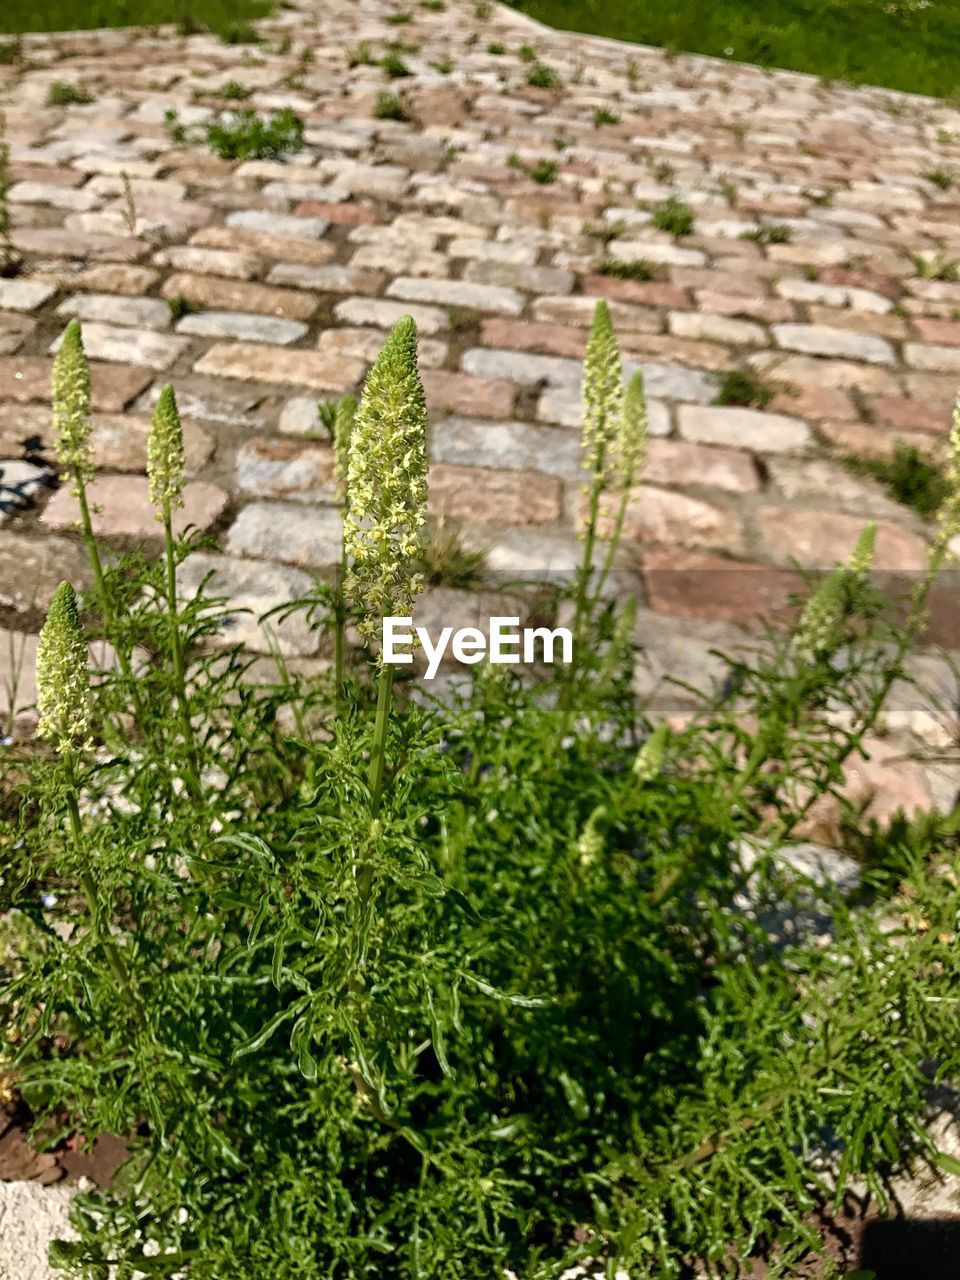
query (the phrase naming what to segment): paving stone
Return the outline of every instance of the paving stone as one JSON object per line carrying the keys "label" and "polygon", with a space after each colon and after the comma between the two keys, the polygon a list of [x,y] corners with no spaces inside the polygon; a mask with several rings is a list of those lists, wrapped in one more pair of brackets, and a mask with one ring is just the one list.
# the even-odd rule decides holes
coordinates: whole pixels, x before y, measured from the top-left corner
{"label": "paving stone", "polygon": [[[742,550],[744,541],[742,524],[736,515],[705,501],[648,484],[637,484],[630,489],[624,519],[624,538],[645,543],[662,543],[735,552]],[[614,529],[617,507],[611,501],[601,513],[600,527],[609,534]],[[586,517],[586,498],[582,497],[580,507],[581,527]]]}
{"label": "paving stone", "polygon": [[78,542],[48,535],[37,537],[27,536],[5,529],[0,541],[0,606],[22,614],[42,614],[46,612],[56,588],[62,580],[70,581],[78,591],[89,586],[91,571],[85,548]]}
{"label": "paving stone", "polygon": [[429,477],[429,509],[434,516],[447,516],[460,520],[501,524],[504,509],[516,510],[520,524],[550,524],[560,519],[562,490],[560,479],[534,471],[497,469],[436,463],[431,467]]}
{"label": "paving stone", "polygon": [[0,355],[13,354],[21,350],[26,340],[35,329],[37,322],[22,314],[0,312]]}
{"label": "paving stone", "polygon": [[[0,400],[8,399],[20,402],[50,401],[53,360],[37,357],[0,357]],[[91,361],[91,402],[94,409],[110,412],[120,412],[151,382],[151,375],[141,370]]]}
{"label": "paving stone", "polygon": [[307,266],[299,263],[280,262],[270,269],[267,279],[270,284],[287,285],[321,292],[372,295],[378,293],[383,288],[384,276],[379,272],[363,269],[358,266],[333,263],[319,266]]}
{"label": "paving stone", "polygon": [[282,345],[288,345],[303,338],[308,332],[307,326],[301,322],[242,312],[216,311],[205,311],[183,317],[176,325],[177,333],[196,336],[219,338],[233,338]]}
{"label": "paving stone", "polygon": [[727,445],[759,452],[777,453],[802,451],[812,444],[813,438],[808,425],[800,419],[746,408],[723,406],[680,405],[677,410],[678,431],[683,439],[703,444]]}
{"label": "paving stone", "polygon": [[[331,262],[336,255],[336,248],[329,242],[308,238],[306,234],[279,234],[246,228],[213,226],[200,229],[191,237],[191,245],[225,250],[231,252],[242,250],[254,255],[310,265],[321,265]],[[297,225],[302,223],[298,218]]]}
{"label": "paving stone", "polygon": [[46,227],[27,227],[16,224],[10,238],[14,248],[21,252],[52,256],[57,256],[68,250],[71,258],[121,262],[134,262],[148,251],[148,246],[145,241],[130,236],[73,232],[66,243],[62,228]]}
{"label": "paving stone", "polygon": [[767,333],[763,327],[749,321],[704,313],[682,311],[671,313],[668,317],[669,332],[680,337],[698,340],[703,339],[739,346],[763,347],[768,345]]}
{"label": "paving stone", "polygon": [[277,502],[254,502],[243,508],[227,535],[227,551],[232,554],[277,560],[302,567],[317,568],[331,567],[340,564],[342,521],[339,509],[331,506],[299,505]]}
{"label": "paving stone", "polygon": [[960,346],[942,346],[907,343],[904,347],[904,355],[908,364],[919,369],[953,373],[960,372]]}
{"label": "paving stone", "polygon": [[[86,487],[92,510],[94,532],[105,537],[147,539],[162,538],[163,531],[154,507],[149,503],[147,478],[107,475],[98,477]],[[184,506],[175,512],[173,518],[174,531],[179,534],[189,526],[204,530],[215,524],[226,508],[229,498],[224,490],[208,482],[190,482],[184,488]],[[79,518],[79,504],[68,487],[62,487],[50,500],[40,518],[43,526],[58,532],[74,528]]]}
{"label": "paving stone", "polygon": [[[537,399],[536,414],[538,421],[579,429],[582,424],[582,394],[580,386],[548,386]],[[667,405],[661,401],[647,398],[648,420],[648,435],[653,436],[665,436],[671,433],[671,413]]]}
{"label": "paving stone", "polygon": [[[84,348],[90,358],[163,371],[171,366],[189,345],[189,339],[155,332],[93,322],[86,322],[83,327]],[[56,353],[63,338],[61,334],[50,347],[50,353]]]}
{"label": "paving stone", "polygon": [[430,456],[435,462],[538,471],[575,482],[584,479],[579,432],[571,432],[561,428],[536,426],[519,422],[499,422],[467,417],[455,416],[433,422],[430,435]]}
{"label": "paving stone", "polygon": [[[462,280],[477,284],[517,289],[531,293],[558,294],[570,294],[574,285],[574,277],[571,272],[559,267],[518,265],[490,260],[477,259],[468,261],[462,276]],[[507,311],[507,306],[483,306],[484,310]]]}
{"label": "paving stone", "polygon": [[315,390],[343,393],[355,386],[365,371],[359,362],[335,360],[320,352],[297,350],[290,351],[268,345],[236,342],[215,344],[194,366],[195,373],[218,377],[305,386]]}
{"label": "paving stone", "polygon": [[[344,327],[324,330],[319,336],[316,349],[335,356],[372,364],[384,345],[385,335],[380,329]],[[421,370],[439,368],[445,364],[448,353],[448,343],[439,340],[422,336],[421,330],[418,343],[418,359]]]}
{"label": "paving stone", "polygon": [[316,311],[316,299],[304,292],[247,282],[180,272],[169,275],[162,288],[163,297],[171,299],[182,298],[192,305],[210,310],[239,311],[275,316],[290,320],[306,320]]}
{"label": "paving stone", "polygon": [[117,296],[111,293],[73,293],[57,309],[57,315],[76,316],[83,322],[103,322],[110,325],[140,327],[160,330],[169,328],[171,321],[170,309],[165,302],[150,298]]}
{"label": "paving stone", "polygon": [[284,433],[303,436],[319,434],[322,429],[318,415],[318,401],[315,397],[298,396],[287,400],[281,409],[278,421],[278,430]]}
{"label": "paving stone", "polygon": [[786,349],[808,354],[862,361],[871,364],[891,365],[895,363],[895,353],[888,342],[868,334],[851,332],[819,325],[786,324],[773,326],[772,333],[778,345]]}
{"label": "paving stone", "polygon": [[759,489],[760,483],[757,468],[749,454],[738,449],[711,447],[679,440],[652,438],[648,444],[643,472],[644,479],[659,485],[712,488],[732,493],[750,493]]}
{"label": "paving stone", "polygon": [[206,579],[205,593],[210,597],[223,597],[229,601],[232,610],[220,619],[217,637],[221,645],[239,645],[251,652],[269,654],[277,650],[286,657],[310,656],[316,652],[320,641],[319,633],[310,627],[303,612],[295,612],[283,617],[273,616],[265,621],[261,621],[271,610],[308,595],[313,588],[313,581],[308,574],[281,564],[203,553],[192,553],[178,569],[178,593],[184,602],[191,600]]}
{"label": "paving stone", "polygon": [[56,291],[52,285],[25,279],[0,279],[0,309],[29,312],[36,310],[52,297]]}
{"label": "paving stone", "polygon": [[506,287],[468,283],[462,281],[442,280],[401,276],[394,280],[387,289],[387,296],[419,303],[436,304],[470,310],[491,311],[511,315],[520,315],[524,306],[524,297],[515,289]]}
{"label": "paving stone", "polygon": [[[335,498],[332,468],[332,450],[329,445],[309,444],[287,439],[255,438],[242,446],[236,455],[236,485],[243,492],[258,498],[273,498],[304,502],[332,502]],[[314,424],[317,419],[314,405]]]}
{"label": "paving stone", "polygon": [[327,232],[329,224],[326,220],[315,218],[303,218],[260,210],[248,210],[229,213],[225,221],[228,227],[264,233],[271,235],[292,236],[298,238],[321,237]]}
{"label": "paving stone", "polygon": [[765,621],[784,625],[797,615],[790,603],[790,597],[802,591],[803,582],[798,574],[752,561],[742,561],[676,548],[653,548],[643,556],[643,574],[648,600],[654,610],[679,618],[733,621],[755,628]]}
{"label": "paving stone", "polygon": [[189,245],[171,247],[155,257],[157,264],[194,274],[226,277],[249,281],[259,274],[262,268],[262,261],[257,254]]}
{"label": "paving stone", "polygon": [[[850,515],[824,509],[797,509],[778,507],[760,507],[755,514],[758,529],[766,550],[783,563],[793,560],[808,569],[831,569],[839,562],[844,562],[856,544],[865,524],[864,515]],[[877,570],[915,572],[926,564],[927,549],[924,540],[901,526],[888,521],[876,521],[876,548],[874,565]]]}
{"label": "paving stone", "polygon": [[[100,414],[93,415],[90,442],[94,467],[98,470],[130,472],[144,472],[146,468],[147,444],[151,421],[149,417],[127,413],[122,415]],[[180,402],[184,448],[186,475],[194,475],[211,459],[216,447],[213,437],[183,414],[183,404]],[[53,445],[49,423],[44,436],[49,451]],[[0,430],[2,430],[2,406],[0,406]]]}
{"label": "paving stone", "polygon": [[384,299],[350,298],[337,304],[334,308],[335,319],[354,325],[371,325],[383,329],[391,329],[402,316],[409,315],[414,319],[419,333],[436,334],[448,326],[448,318],[445,312],[437,308],[389,301]]}
{"label": "paving stone", "polygon": [[509,380],[477,378],[468,374],[442,370],[424,369],[421,373],[428,409],[432,415],[452,412],[470,414],[479,413],[486,417],[507,418],[512,412],[517,388]]}

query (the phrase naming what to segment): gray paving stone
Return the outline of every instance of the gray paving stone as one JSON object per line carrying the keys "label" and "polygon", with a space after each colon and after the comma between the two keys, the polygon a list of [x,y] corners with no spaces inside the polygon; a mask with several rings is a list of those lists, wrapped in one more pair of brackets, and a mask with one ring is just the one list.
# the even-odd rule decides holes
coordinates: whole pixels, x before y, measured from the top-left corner
{"label": "gray paving stone", "polygon": [[239,312],[215,311],[205,311],[186,316],[176,324],[177,333],[195,336],[219,338],[234,338],[241,340],[288,345],[301,339],[308,331],[308,327],[301,322]]}

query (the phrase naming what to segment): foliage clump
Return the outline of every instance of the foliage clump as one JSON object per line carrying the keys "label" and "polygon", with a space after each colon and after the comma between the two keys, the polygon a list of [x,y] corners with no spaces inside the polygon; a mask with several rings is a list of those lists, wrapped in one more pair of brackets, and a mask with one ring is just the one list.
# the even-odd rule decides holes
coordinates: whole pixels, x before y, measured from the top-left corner
{"label": "foliage clump", "polygon": [[[130,1156],[112,1188],[79,1194],[72,1214],[77,1238],[54,1246],[53,1262],[78,1280],[145,1273],[208,1280],[267,1275],[287,1280],[387,1274],[399,1280],[446,1280],[514,1274],[547,1280],[586,1257],[660,1280],[741,1273],[757,1253],[782,1277],[822,1247],[811,1216],[861,1182],[881,1196],[884,1176],[914,1158],[939,1159],[923,1125],[929,1086],[960,1079],[957,814],[926,821],[921,843],[902,822],[856,892],[791,871],[791,841],[864,744],[923,624],[929,594],[960,525],[960,405],[929,563],[892,619],[870,581],[874,530],[799,603],[796,627],[725,663],[722,675],[684,726],[650,720],[631,695],[636,614],[616,580],[616,554],[647,443],[647,403],[640,373],[625,385],[609,309],[598,303],[585,357],[583,561],[558,593],[575,637],[572,660],[549,683],[492,665],[439,699],[394,676],[370,625],[381,608],[418,609],[426,545],[426,419],[413,320],[398,322],[359,397],[330,409],[344,526],[342,573],[266,618],[267,676],[228,638],[237,610],[183,574],[198,540],[172,526],[182,486],[182,433],[173,388],[165,389],[153,418],[147,458],[161,552],[102,555],[85,506],[89,380],[79,327],[61,344],[54,393],[62,463],[77,488],[94,585],[80,602],[66,583],[51,604],[37,669],[42,739],[11,746],[0,811],[0,911],[17,920],[17,945],[3,957],[0,1015],[8,1032],[0,1064],[36,1117],[36,1142],[121,1134]],[[296,615],[335,648],[331,670],[301,675],[288,660],[285,621]],[[810,912],[828,922],[829,947],[803,933]],[[90,658],[104,639],[115,656],[102,668]]]}
{"label": "foliage clump", "polygon": [[227,116],[193,127],[183,126],[175,109],[166,110],[165,121],[169,135],[174,143],[181,144],[203,141],[215,154],[226,160],[266,159],[275,160],[301,149],[303,144],[304,126],[302,119],[290,108],[283,108],[266,119],[251,108],[234,110]]}
{"label": "foliage clump", "polygon": [[908,445],[898,441],[891,457],[861,457],[849,454],[843,461],[853,474],[870,476],[883,484],[891,498],[909,508],[925,519],[935,515],[948,495],[950,487],[942,468],[937,462],[914,445]]}

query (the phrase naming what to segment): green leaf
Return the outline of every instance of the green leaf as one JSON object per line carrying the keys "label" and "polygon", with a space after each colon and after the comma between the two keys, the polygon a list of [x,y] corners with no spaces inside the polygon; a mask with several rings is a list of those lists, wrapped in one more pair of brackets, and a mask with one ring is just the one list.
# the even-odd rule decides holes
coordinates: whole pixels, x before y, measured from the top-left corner
{"label": "green leaf", "polygon": [[502,991],[465,970],[457,970],[461,977],[479,990],[485,994],[520,1007],[543,1007],[553,1002],[543,997],[532,997]]}
{"label": "green leaf", "polygon": [[310,1001],[310,997],[305,995],[285,1009],[279,1011],[254,1035],[233,1049],[231,1056],[231,1061],[236,1061],[240,1058],[259,1049],[286,1020],[300,1013]]}
{"label": "green leaf", "polygon": [[579,1081],[570,1076],[568,1072],[564,1071],[559,1074],[560,1084],[570,1109],[578,1120],[586,1120],[589,1116],[590,1110],[585,1091]]}

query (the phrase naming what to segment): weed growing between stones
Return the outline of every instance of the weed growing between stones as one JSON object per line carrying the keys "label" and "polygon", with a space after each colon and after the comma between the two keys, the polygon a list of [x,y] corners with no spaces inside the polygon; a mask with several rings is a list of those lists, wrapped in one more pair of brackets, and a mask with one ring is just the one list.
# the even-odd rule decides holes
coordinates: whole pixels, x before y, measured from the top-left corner
{"label": "weed growing between stones", "polygon": [[[149,480],[164,551],[106,556],[82,520],[95,585],[81,602],[64,583],[51,605],[38,652],[39,743],[8,747],[0,808],[0,908],[17,921],[0,991],[8,1047],[1,1064],[35,1113],[38,1142],[110,1132],[126,1137],[131,1157],[110,1190],[82,1193],[73,1214],[79,1239],[55,1246],[55,1262],[73,1277],[318,1280],[370,1274],[406,1280],[494,1280],[505,1272],[545,1280],[578,1258],[599,1257],[635,1276],[732,1275],[757,1251],[783,1276],[819,1242],[808,1212],[861,1180],[882,1198],[884,1176],[916,1154],[937,1160],[923,1124],[928,1086],[958,1079],[957,817],[900,826],[854,896],[793,873],[782,852],[874,724],[922,624],[929,593],[960,522],[960,407],[951,434],[952,464],[927,567],[892,621],[869,581],[874,531],[868,527],[847,561],[808,592],[795,627],[734,662],[684,727],[647,722],[632,696],[633,608],[611,587],[622,514],[643,462],[646,414],[642,380],[622,388],[617,340],[599,303],[586,363],[583,443],[588,500],[583,562],[568,588],[580,650],[558,688],[490,666],[442,703],[398,693],[376,655],[377,618],[414,607],[424,564],[426,417],[412,320],[400,321],[368,378],[358,407],[334,413],[334,446],[345,517],[345,575],[288,609],[342,638],[336,674],[300,676],[274,638],[272,676],[220,634],[237,609],[181,582],[196,537],[172,532],[182,484],[183,447],[173,391],[158,402],[149,439]],[[54,396],[60,460],[86,512],[90,423],[89,374],[76,321],[58,352]],[[776,926],[797,909],[827,919],[831,945]],[[107,639],[115,658],[91,669],[89,640]]]}
{"label": "weed growing between stones", "polygon": [[372,114],[375,119],[390,120],[405,122],[410,119],[401,97],[387,91],[379,91],[375,100]]}
{"label": "weed growing between stones", "polygon": [[87,105],[93,101],[93,97],[85,87],[58,80],[50,83],[46,98],[47,105],[54,107],[76,105]]}
{"label": "weed growing between stones", "polygon": [[717,393],[713,400],[714,404],[724,406],[738,406],[764,409],[774,397],[775,391],[763,383],[749,368],[743,367],[725,371],[719,378]]}
{"label": "weed growing between stones", "polygon": [[671,197],[652,214],[651,223],[654,227],[676,237],[680,237],[688,235],[693,231],[694,223],[692,212],[687,204],[675,197]]}
{"label": "weed growing between stones", "polygon": [[167,131],[172,141],[177,144],[205,143],[216,155],[228,160],[262,159],[275,160],[302,149],[304,126],[302,120],[289,108],[283,108],[266,119],[251,109],[236,109],[226,117],[191,127],[185,126],[174,109],[167,109],[164,117]]}
{"label": "weed growing between stones", "polygon": [[892,457],[862,457],[851,455],[844,458],[844,465],[854,474],[871,476],[885,487],[890,497],[913,510],[924,519],[934,516],[949,492],[949,483],[940,465],[929,456],[924,454],[915,446],[897,442]]}

